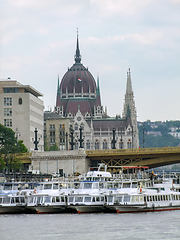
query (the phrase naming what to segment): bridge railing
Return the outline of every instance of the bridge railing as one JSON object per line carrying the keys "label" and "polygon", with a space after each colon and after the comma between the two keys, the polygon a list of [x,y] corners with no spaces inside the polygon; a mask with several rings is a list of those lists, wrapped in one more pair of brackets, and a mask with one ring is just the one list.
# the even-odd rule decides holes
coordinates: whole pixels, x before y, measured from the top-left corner
{"label": "bridge railing", "polygon": [[180,147],[158,147],[156,148],[141,148],[125,149],[111,149],[95,150],[86,150],[86,154],[89,155],[93,155],[110,154],[120,154],[137,153],[141,154],[146,153],[169,153],[175,152],[180,153]]}

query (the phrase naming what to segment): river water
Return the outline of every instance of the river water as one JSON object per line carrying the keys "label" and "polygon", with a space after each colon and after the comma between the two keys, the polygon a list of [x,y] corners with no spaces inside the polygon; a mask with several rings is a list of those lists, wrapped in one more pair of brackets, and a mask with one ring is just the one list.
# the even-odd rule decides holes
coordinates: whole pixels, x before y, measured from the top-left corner
{"label": "river water", "polygon": [[163,239],[169,240],[180,239],[180,211],[153,212],[143,213],[107,214],[103,213],[104,214],[34,214],[0,215],[0,240],[13,240],[11,239],[19,240],[52,240],[56,239],[63,240],[113,240],[126,239],[130,240],[143,239],[143,240],[152,239],[158,240]]}

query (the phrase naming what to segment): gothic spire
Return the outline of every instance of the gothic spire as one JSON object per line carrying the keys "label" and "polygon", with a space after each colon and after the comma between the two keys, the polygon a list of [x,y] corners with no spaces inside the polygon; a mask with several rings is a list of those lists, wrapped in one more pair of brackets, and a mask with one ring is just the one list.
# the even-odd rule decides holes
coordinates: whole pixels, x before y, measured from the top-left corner
{"label": "gothic spire", "polygon": [[60,91],[59,78],[59,74],[58,77],[58,81],[57,92],[56,103],[56,107],[60,106]]}
{"label": "gothic spire", "polygon": [[77,44],[75,58],[75,63],[77,64],[81,62],[81,58],[79,46],[78,35],[78,28],[77,30]]}

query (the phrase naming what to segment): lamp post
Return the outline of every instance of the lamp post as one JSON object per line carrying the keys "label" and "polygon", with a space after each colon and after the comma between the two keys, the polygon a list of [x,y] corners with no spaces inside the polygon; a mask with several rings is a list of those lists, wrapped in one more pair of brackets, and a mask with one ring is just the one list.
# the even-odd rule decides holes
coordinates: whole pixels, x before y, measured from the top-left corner
{"label": "lamp post", "polygon": [[71,150],[73,150],[74,142],[73,143],[74,135],[73,137],[74,131],[71,127],[70,132],[70,140]]}
{"label": "lamp post", "polygon": [[80,147],[78,148],[83,148],[82,144],[84,140],[83,141],[82,134],[82,129],[81,125],[79,129],[80,131],[80,137],[78,141],[80,142]]}
{"label": "lamp post", "polygon": [[122,148],[122,125],[121,127],[121,150]]}
{"label": "lamp post", "polygon": [[112,132],[113,130],[113,136],[112,145],[112,149],[116,149],[115,144],[116,143],[115,136],[115,128],[113,128]]}
{"label": "lamp post", "polygon": [[35,141],[33,142],[35,145],[35,149],[33,150],[38,150],[37,146],[39,142],[37,139],[37,133],[38,131],[36,127],[34,133],[35,131]]}

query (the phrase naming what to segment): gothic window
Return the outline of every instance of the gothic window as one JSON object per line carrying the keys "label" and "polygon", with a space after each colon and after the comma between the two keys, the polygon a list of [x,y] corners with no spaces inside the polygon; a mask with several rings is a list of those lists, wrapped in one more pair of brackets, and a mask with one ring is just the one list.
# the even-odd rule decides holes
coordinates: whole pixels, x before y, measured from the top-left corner
{"label": "gothic window", "polygon": [[84,129],[84,124],[82,122],[80,126],[83,131]]}
{"label": "gothic window", "polygon": [[96,140],[95,145],[95,150],[99,149],[99,144],[98,140]]}
{"label": "gothic window", "polygon": [[119,149],[123,149],[124,148],[123,143],[124,142],[119,142]]}
{"label": "gothic window", "polygon": [[130,149],[131,147],[131,142],[127,142],[127,148]]}
{"label": "gothic window", "polygon": [[90,148],[90,142],[91,141],[87,140],[86,145],[86,149],[89,150]]}
{"label": "gothic window", "polygon": [[78,125],[79,124],[75,123],[75,130],[78,130]]}
{"label": "gothic window", "polygon": [[103,149],[107,149],[107,144],[106,140],[104,140],[103,145]]}

